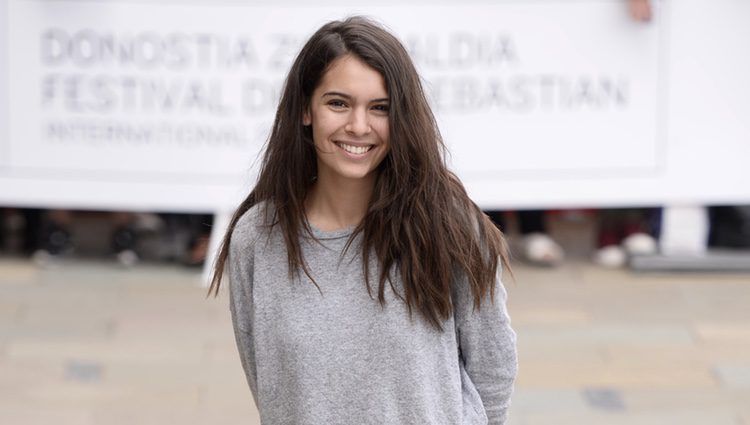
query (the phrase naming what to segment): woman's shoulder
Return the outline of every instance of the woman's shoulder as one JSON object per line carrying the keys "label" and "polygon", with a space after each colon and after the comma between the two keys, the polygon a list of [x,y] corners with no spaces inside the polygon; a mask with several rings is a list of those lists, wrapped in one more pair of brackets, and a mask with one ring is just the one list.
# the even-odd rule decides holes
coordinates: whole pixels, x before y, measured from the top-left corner
{"label": "woman's shoulder", "polygon": [[235,229],[239,228],[248,229],[257,227],[263,225],[265,222],[266,217],[268,213],[267,208],[268,202],[262,201],[253,205],[240,216],[235,226]]}
{"label": "woman's shoulder", "polygon": [[253,246],[260,235],[269,228],[270,218],[272,215],[269,206],[266,202],[259,202],[251,207],[240,216],[232,230],[231,245],[246,247]]}

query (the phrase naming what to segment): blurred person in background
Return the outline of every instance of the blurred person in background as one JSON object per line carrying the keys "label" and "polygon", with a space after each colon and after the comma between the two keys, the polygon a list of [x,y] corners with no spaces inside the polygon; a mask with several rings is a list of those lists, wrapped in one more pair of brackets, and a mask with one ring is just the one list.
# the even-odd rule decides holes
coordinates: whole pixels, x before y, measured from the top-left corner
{"label": "blurred person in background", "polygon": [[745,250],[750,248],[750,205],[738,205],[734,206],[713,206],[708,208],[709,223],[708,246],[712,248],[741,249]]}
{"label": "blurred person in background", "polygon": [[653,12],[652,7],[651,0],[628,0],[628,7],[630,15],[634,20],[642,22],[650,22],[652,18]]}
{"label": "blurred person in background", "polygon": [[[520,243],[521,258],[530,264],[547,267],[552,267],[560,265],[564,259],[564,253],[563,249],[550,235],[547,229],[546,218],[546,212],[542,210],[520,210],[516,212],[516,217],[521,238]],[[505,216],[507,212],[491,210],[486,212],[500,230],[505,232],[506,226],[506,220]]]}
{"label": "blurred person in background", "polygon": [[[71,230],[75,213],[72,210],[46,210],[42,215],[35,252],[31,255],[39,265],[45,265],[56,258],[71,255],[75,249],[74,239]],[[112,251],[119,263],[125,266],[132,266],[138,262],[139,258],[135,250],[137,238],[134,226],[135,214],[127,212],[113,212],[109,215],[115,228],[110,237]]]}
{"label": "blurred person in background", "polygon": [[164,228],[161,233],[164,245],[173,245],[169,242],[176,238],[177,247],[165,248],[166,254],[161,254],[162,258],[179,262],[187,267],[199,267],[203,265],[207,256],[208,246],[213,224],[213,214],[205,214],[159,213],[158,215]]}
{"label": "blurred person in background", "polygon": [[219,252],[209,292],[217,295],[224,271],[229,275],[230,304],[239,353],[263,423],[500,424],[505,422],[517,369],[515,339],[505,307],[506,295],[499,273],[508,260],[502,234],[468,197],[458,178],[445,167],[443,142],[413,64],[402,44],[383,28],[361,17],[326,23],[304,45],[289,73],[255,187],[234,214]]}
{"label": "blurred person in background", "polygon": [[624,266],[630,257],[640,255],[655,255],[658,251],[657,239],[659,234],[661,215],[661,208],[631,208],[629,209],[600,209],[597,213],[598,218],[597,229],[597,249],[594,255],[594,262],[602,267],[615,268]]}
{"label": "blurred person in background", "polygon": [[12,253],[16,250],[20,251],[23,255],[30,256],[37,250],[41,220],[43,210],[34,208],[4,208],[0,217],[0,250],[8,253]]}
{"label": "blurred person in background", "polygon": [[[604,267],[619,267],[624,266],[630,256],[656,254],[658,250],[656,239],[658,236],[660,209],[648,209],[626,208],[624,209],[602,209],[598,211],[597,236],[597,248],[594,254],[594,262]],[[635,21],[646,23],[651,21],[653,14],[651,0],[627,0],[628,12]]]}
{"label": "blurred person in background", "polygon": [[202,267],[206,259],[213,220],[213,215],[207,214],[195,214],[191,216],[191,236],[188,242],[187,251],[183,264],[193,267]]}

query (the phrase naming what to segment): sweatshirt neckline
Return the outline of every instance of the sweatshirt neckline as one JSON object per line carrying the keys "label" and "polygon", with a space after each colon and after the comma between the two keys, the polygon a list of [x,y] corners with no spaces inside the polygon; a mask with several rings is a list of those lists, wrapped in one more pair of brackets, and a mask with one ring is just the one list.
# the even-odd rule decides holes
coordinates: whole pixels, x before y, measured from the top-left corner
{"label": "sweatshirt neckline", "polygon": [[316,239],[337,239],[347,237],[349,237],[357,226],[353,225],[343,228],[333,230],[329,231],[325,231],[318,228],[314,225],[308,221],[307,223],[312,231],[313,235]]}

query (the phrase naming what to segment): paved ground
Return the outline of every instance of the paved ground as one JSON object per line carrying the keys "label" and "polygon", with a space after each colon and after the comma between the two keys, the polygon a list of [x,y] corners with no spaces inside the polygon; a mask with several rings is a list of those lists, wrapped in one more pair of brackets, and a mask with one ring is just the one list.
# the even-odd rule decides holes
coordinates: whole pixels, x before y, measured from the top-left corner
{"label": "paved ground", "polygon": [[[0,259],[0,424],[219,424],[258,423],[234,345],[225,296],[205,300],[199,273],[165,265],[142,265],[126,271],[113,263],[73,260],[54,268],[40,270],[25,260]],[[573,262],[553,271],[516,267],[516,283],[508,282],[511,312],[519,338],[521,368],[510,425],[620,424],[750,425],[750,275],[702,274],[632,274],[628,272],[603,270],[587,264]]]}

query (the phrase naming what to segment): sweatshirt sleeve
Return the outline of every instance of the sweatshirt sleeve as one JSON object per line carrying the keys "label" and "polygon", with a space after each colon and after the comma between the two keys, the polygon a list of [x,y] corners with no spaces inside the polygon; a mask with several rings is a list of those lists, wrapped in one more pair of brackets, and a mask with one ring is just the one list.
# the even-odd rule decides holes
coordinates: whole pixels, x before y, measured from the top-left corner
{"label": "sweatshirt sleeve", "polygon": [[257,387],[253,325],[254,308],[253,299],[253,283],[254,239],[249,227],[240,219],[232,234],[227,262],[227,271],[229,276],[230,308],[234,331],[241,362],[254,399],[257,405],[256,391]]}
{"label": "sweatshirt sleeve", "polygon": [[510,325],[510,320],[506,308],[507,293],[500,279],[501,271],[498,271],[493,299],[487,298],[482,300],[481,307],[478,311],[474,309],[471,291],[465,279],[460,280],[454,293],[456,328],[460,352],[460,358],[470,379],[478,391],[486,412],[489,425],[501,425],[505,423],[518,367],[517,362],[516,336]]}

